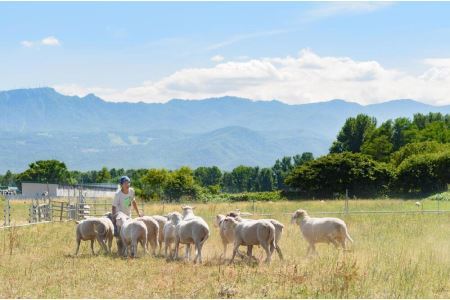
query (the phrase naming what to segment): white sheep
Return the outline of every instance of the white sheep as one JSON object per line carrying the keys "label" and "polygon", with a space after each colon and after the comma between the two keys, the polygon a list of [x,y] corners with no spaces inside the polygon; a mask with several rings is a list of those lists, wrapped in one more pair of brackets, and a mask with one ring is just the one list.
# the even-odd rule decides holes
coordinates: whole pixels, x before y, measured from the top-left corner
{"label": "white sheep", "polygon": [[342,219],[328,217],[322,218],[313,218],[309,216],[305,210],[299,209],[292,214],[292,223],[296,222],[300,227],[302,234],[309,244],[307,255],[311,252],[316,253],[315,244],[318,243],[332,243],[337,248],[340,244],[345,251],[346,247],[346,238],[353,243],[352,239],[348,233],[346,224]]}
{"label": "white sheep", "polygon": [[202,263],[202,258],[201,254],[202,248],[205,242],[209,237],[210,232],[207,223],[200,217],[194,215],[191,207],[184,207],[183,210],[183,214],[186,218],[180,219],[179,215],[175,214],[171,214],[171,219],[172,223],[176,226],[175,245],[175,259],[179,259],[178,258],[179,243],[186,244],[186,252],[185,256],[189,262],[190,256],[190,244],[194,244],[196,252],[196,255],[194,259],[194,263],[198,262]]}
{"label": "white sheep", "polygon": [[[214,225],[219,228],[219,231],[223,247],[223,258],[226,258],[227,245],[234,242],[234,228],[230,228],[226,226],[223,222],[225,220],[226,216],[221,214],[217,214],[215,220]],[[241,257],[244,257],[243,256],[238,250],[237,254]]]}
{"label": "white sheep", "polygon": [[152,249],[153,255],[157,256],[156,255],[156,249],[158,248],[159,244],[159,225],[157,221],[152,217],[148,216],[142,216],[144,217],[139,217],[134,220],[139,220],[144,222],[147,228],[147,249],[148,247],[148,243],[149,243]]}
{"label": "white sheep", "polygon": [[115,231],[114,226],[111,219],[106,216],[102,216],[104,217],[99,218],[105,225],[108,230],[107,238],[108,246],[109,253],[111,253],[112,247],[112,243],[114,236]]}
{"label": "white sheep", "polygon": [[132,219],[127,215],[119,211],[116,218],[116,223],[118,228],[120,232],[120,236],[122,241],[123,247],[122,255],[127,256],[131,253],[131,257],[136,257],[138,243],[139,241],[144,249],[145,253],[147,253],[147,227],[143,221],[135,220]]}
{"label": "white sheep", "polygon": [[[167,216],[168,220],[165,224],[163,229],[165,250],[165,256],[168,260],[168,258],[173,256],[171,246],[175,241],[176,233],[176,227],[172,221],[171,222],[171,218],[172,214],[173,214],[177,215],[177,219],[182,219],[182,215],[178,212],[172,212],[174,213],[169,213]],[[169,251],[169,256],[168,253],[168,249]]]}
{"label": "white sheep", "polygon": [[159,255],[161,255],[162,247],[162,245],[164,241],[164,227],[165,225],[168,221],[168,217],[166,216],[156,215],[152,215],[152,219],[153,218],[158,222],[159,228],[158,238],[159,248]]}
{"label": "white sheep", "polygon": [[102,218],[91,218],[80,221],[76,221],[77,225],[76,230],[76,237],[77,247],[75,255],[78,255],[81,240],[86,241],[91,240],[91,248],[92,254],[95,254],[94,249],[94,241],[97,240],[101,246],[106,252],[110,252],[111,246],[108,248],[105,242],[108,241],[109,245],[111,245],[113,232],[110,227],[108,223]]}
{"label": "white sheep", "polygon": [[254,245],[260,245],[266,252],[266,262],[270,263],[272,254],[275,247],[275,228],[273,224],[266,220],[248,220],[239,222],[239,221],[232,217],[226,217],[223,221],[224,225],[230,229],[234,228],[234,245],[233,254],[230,263],[233,262],[239,247],[241,245],[247,246],[247,254],[250,258],[251,256],[252,249]]}
{"label": "white sheep", "polygon": [[[281,239],[284,227],[284,225],[278,221],[274,219],[259,219],[262,220],[266,220],[270,222],[274,225],[275,229],[275,249],[276,249],[280,259],[283,260],[283,255],[281,249],[279,245],[279,242]],[[238,221],[240,222],[243,221],[252,220],[250,219],[245,219],[240,217],[244,215],[237,209],[236,208],[235,212],[231,212],[227,214],[228,217],[232,217]],[[252,250],[250,248],[250,252],[249,256],[253,255],[252,254]],[[250,213],[246,213],[247,215],[251,215]]]}

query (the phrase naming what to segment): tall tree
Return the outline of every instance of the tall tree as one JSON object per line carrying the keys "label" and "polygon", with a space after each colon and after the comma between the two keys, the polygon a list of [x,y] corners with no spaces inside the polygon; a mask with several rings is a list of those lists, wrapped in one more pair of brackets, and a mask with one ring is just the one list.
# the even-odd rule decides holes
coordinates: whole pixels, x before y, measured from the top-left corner
{"label": "tall tree", "polygon": [[110,181],[111,179],[111,175],[106,167],[103,167],[97,175],[96,182],[99,183],[106,183]]}
{"label": "tall tree", "polygon": [[18,176],[20,182],[26,181],[30,181],[42,183],[51,183],[70,184],[74,184],[74,179],[70,175],[65,163],[55,160],[41,160],[29,164],[29,168]]}
{"label": "tall tree", "polygon": [[356,153],[361,151],[361,147],[366,139],[376,127],[376,119],[363,114],[358,114],[355,119],[352,117],[347,119],[344,125],[340,131],[337,137],[336,141],[334,141],[330,149],[330,153],[336,153],[347,152],[345,151]]}

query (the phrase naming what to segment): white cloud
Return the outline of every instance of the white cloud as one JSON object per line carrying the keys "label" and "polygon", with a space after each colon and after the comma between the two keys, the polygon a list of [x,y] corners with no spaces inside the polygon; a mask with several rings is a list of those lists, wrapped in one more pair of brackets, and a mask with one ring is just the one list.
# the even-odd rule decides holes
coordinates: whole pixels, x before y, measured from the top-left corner
{"label": "white cloud", "polygon": [[210,60],[214,62],[220,62],[224,60],[224,57],[220,55],[216,55],[212,57],[211,58]]}
{"label": "white cloud", "polygon": [[33,46],[35,44],[31,41],[23,40],[25,41],[21,41],[21,45],[24,47],[29,48]]}
{"label": "white cloud", "polygon": [[41,40],[41,44],[47,46],[60,46],[60,43],[58,39],[53,36],[49,36],[49,37],[44,38]]}
{"label": "white cloud", "polygon": [[423,61],[429,67],[423,74],[415,75],[398,70],[387,68],[375,61],[357,61],[347,57],[320,56],[308,49],[303,49],[296,57],[273,57],[240,61],[230,61],[221,63],[209,68],[196,68],[182,69],[160,80],[145,82],[141,85],[123,90],[96,87],[86,88],[75,85],[63,85],[54,87],[64,93],[82,95],[92,92],[107,100],[114,101],[125,101],[164,102],[173,98],[198,99],[230,95],[263,100],[277,99],[292,104],[315,102],[339,98],[364,104],[376,103],[394,99],[410,98],[436,105],[450,104],[450,59],[427,59]]}
{"label": "white cloud", "polygon": [[20,42],[23,47],[30,48],[41,46],[61,46],[61,44],[59,40],[55,37],[54,36],[50,36],[44,38],[39,41],[31,41],[25,40]]}

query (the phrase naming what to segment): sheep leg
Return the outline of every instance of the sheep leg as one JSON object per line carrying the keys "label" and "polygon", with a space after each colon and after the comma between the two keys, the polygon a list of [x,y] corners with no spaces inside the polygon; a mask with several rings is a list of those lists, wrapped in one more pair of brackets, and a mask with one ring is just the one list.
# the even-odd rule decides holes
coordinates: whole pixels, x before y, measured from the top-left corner
{"label": "sheep leg", "polygon": [[228,243],[223,243],[223,258],[225,259],[226,258],[227,244]]}
{"label": "sheep leg", "polygon": [[112,233],[108,238],[108,250],[110,251],[108,251],[111,255],[112,247],[112,242],[113,238]]}
{"label": "sheep leg", "polygon": [[185,255],[185,259],[187,259],[187,261],[190,261],[191,247],[190,243],[188,243],[187,245],[186,243]]}
{"label": "sheep leg", "polygon": [[230,264],[234,262],[234,259],[238,250],[240,243],[235,242],[233,250],[233,253],[229,264]]}
{"label": "sheep leg", "polygon": [[272,262],[271,261],[271,254],[272,254],[270,246],[266,243],[268,242],[262,242],[261,245],[261,247],[265,250],[266,254],[266,258],[265,262],[268,263]]}
{"label": "sheep leg", "polygon": [[134,258],[137,256],[138,241],[136,240],[132,240],[130,249],[131,251],[131,257]]}
{"label": "sheep leg", "polygon": [[180,241],[178,237],[176,237],[175,242],[174,256],[177,261],[178,258],[178,254]]}
{"label": "sheep leg", "polygon": [[[139,240],[140,245],[141,244],[144,251],[144,256],[147,252],[147,245],[143,240]],[[136,251],[137,253],[138,244],[137,242],[136,245]]]}
{"label": "sheep leg", "polygon": [[99,236],[96,237],[96,238],[102,249],[107,253],[108,251],[106,244],[104,240],[104,239]]}
{"label": "sheep leg", "polygon": [[280,260],[284,260],[283,255],[281,249],[277,243],[275,248],[279,256]]}
{"label": "sheep leg", "polygon": [[171,244],[172,243],[165,242],[165,256],[167,260],[168,258],[167,251],[169,248],[170,257],[172,257]]}
{"label": "sheep leg", "polygon": [[92,255],[95,255],[94,248],[94,240],[91,240],[91,247]]}
{"label": "sheep leg", "polygon": [[77,238],[77,246],[75,256],[79,255],[78,254],[80,245],[81,239]]}
{"label": "sheep leg", "polygon": [[203,243],[198,241],[196,244],[197,254],[194,260],[194,262],[195,264],[197,260],[201,265],[202,261],[201,252],[202,251]]}
{"label": "sheep leg", "polygon": [[157,255],[156,252],[158,245],[158,241],[153,239],[150,239],[150,247],[151,245],[153,255],[155,256]]}

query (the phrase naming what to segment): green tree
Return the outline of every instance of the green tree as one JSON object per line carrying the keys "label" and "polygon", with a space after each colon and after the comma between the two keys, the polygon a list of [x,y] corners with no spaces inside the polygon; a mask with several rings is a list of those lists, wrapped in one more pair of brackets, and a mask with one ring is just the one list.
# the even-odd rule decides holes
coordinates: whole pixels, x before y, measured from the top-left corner
{"label": "green tree", "polygon": [[447,190],[447,187],[450,182],[450,151],[446,151],[444,152],[413,155],[404,160],[398,167],[397,174],[396,187],[406,193],[413,192],[411,193],[418,192],[426,193],[443,191]]}
{"label": "green tree", "polygon": [[294,167],[296,167],[300,166],[309,161],[314,160],[314,157],[312,153],[310,152],[304,152],[300,155],[301,154],[298,154],[294,156],[293,155]]}
{"label": "green tree", "polygon": [[361,147],[366,139],[376,127],[376,119],[363,114],[359,114],[355,118],[351,117],[347,119],[344,125],[340,131],[337,137],[336,141],[334,141],[330,149],[330,153],[341,153],[346,151],[356,153],[361,151]]}
{"label": "green tree", "polygon": [[26,181],[30,181],[42,183],[51,183],[70,184],[74,184],[75,180],[70,176],[70,173],[64,163],[56,160],[41,160],[29,164],[29,168],[18,176],[18,180],[21,182]]}
{"label": "green tree", "polygon": [[96,178],[96,182],[101,183],[106,183],[110,181],[111,179],[111,175],[107,168],[105,167],[103,167],[98,173]]}
{"label": "green tree", "polygon": [[259,180],[259,191],[273,191],[275,187],[275,175],[272,170],[273,169],[267,168],[262,168],[259,173],[258,182]]}
{"label": "green tree", "polygon": [[221,184],[222,177],[222,173],[218,167],[216,166],[212,166],[214,167],[198,167],[194,172],[194,176],[196,180],[200,185],[204,187],[213,186],[217,186]]}
{"label": "green tree", "polygon": [[292,187],[310,196],[325,197],[332,197],[334,193],[339,193],[344,194],[347,188],[350,195],[355,195],[359,197],[370,197],[386,193],[395,175],[392,169],[386,164],[378,162],[366,155],[355,153],[345,152],[337,154],[330,154],[309,162],[293,170],[286,180],[286,183]]}
{"label": "green tree", "polygon": [[145,199],[151,199],[162,200],[164,193],[166,187],[170,176],[169,172],[165,169],[156,169],[152,168],[154,169],[149,169],[146,173],[141,179],[143,186],[143,194]]}
{"label": "green tree", "polygon": [[165,194],[170,201],[179,201],[182,196],[186,196],[195,197],[198,187],[195,183],[193,172],[189,167],[184,166],[172,172],[171,172],[167,183],[165,189]]}
{"label": "green tree", "polygon": [[9,170],[8,169],[4,176],[1,176],[0,185],[5,186],[12,186],[16,184],[16,176]]}
{"label": "green tree", "polygon": [[391,162],[393,166],[397,167],[406,159],[414,155],[434,153],[442,152],[450,150],[450,144],[442,144],[435,141],[428,141],[426,142],[421,142],[411,143],[404,146],[400,149],[391,155]]}

